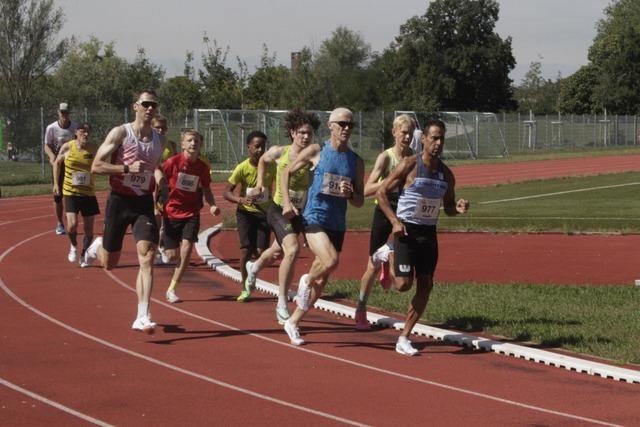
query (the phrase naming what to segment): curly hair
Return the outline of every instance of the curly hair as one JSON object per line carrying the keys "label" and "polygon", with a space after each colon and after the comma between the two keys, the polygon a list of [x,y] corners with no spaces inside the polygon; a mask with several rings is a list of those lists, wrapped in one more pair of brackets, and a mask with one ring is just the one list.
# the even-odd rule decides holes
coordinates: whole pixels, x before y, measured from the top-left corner
{"label": "curly hair", "polygon": [[319,127],[321,122],[318,116],[314,112],[305,111],[300,108],[295,108],[287,113],[284,117],[284,126],[290,136],[290,131],[294,131],[306,124],[311,125],[315,132]]}

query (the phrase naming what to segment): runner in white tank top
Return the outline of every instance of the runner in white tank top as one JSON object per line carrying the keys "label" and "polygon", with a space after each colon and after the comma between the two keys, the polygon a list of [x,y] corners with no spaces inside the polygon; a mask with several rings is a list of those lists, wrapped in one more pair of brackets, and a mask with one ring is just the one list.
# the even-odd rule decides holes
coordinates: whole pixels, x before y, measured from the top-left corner
{"label": "runner in white tank top", "polygon": [[152,129],[151,122],[157,112],[158,100],[154,90],[143,90],[135,99],[133,106],[136,118],[133,122],[113,128],[97,151],[92,167],[92,172],[110,176],[111,191],[105,212],[104,238],[100,237],[95,240],[86,252],[84,265],[88,265],[97,257],[105,269],[110,270],[116,266],[120,258],[123,239],[127,229],[131,225],[136,243],[137,255],[140,265],[136,287],[138,299],[137,317],[131,328],[153,334],[156,324],[151,321],[148,309],[153,282],[153,261],[159,237],[154,212],[154,191],[156,184],[164,186],[164,176],[158,167],[163,146],[162,137]]}
{"label": "runner in white tank top", "polygon": [[[392,271],[393,283],[397,290],[405,292],[412,288],[415,275],[416,281],[416,292],[410,304],[403,330],[396,344],[396,351],[402,354],[411,356],[419,353],[407,338],[425,310],[433,284],[433,277],[438,255],[436,232],[436,224],[440,204],[446,214],[452,216],[467,212],[470,203],[465,199],[455,200],[455,180],[452,172],[440,159],[444,143],[445,125],[441,120],[428,120],[422,138],[423,149],[421,154],[407,157],[391,174],[385,181],[377,193],[379,206],[393,226],[392,232],[395,236],[394,245],[389,261],[394,267]],[[389,194],[398,186],[402,187],[396,214],[389,200]],[[374,259],[380,258],[379,251],[374,254]],[[380,251],[388,251],[386,244]]]}

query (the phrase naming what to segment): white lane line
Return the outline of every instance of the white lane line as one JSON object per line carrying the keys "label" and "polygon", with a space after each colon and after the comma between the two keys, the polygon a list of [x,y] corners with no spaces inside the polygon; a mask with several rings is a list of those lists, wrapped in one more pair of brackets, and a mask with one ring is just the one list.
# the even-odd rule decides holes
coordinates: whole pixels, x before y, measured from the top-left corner
{"label": "white lane line", "polygon": [[[163,306],[181,313],[187,316],[237,332],[241,332],[245,334],[271,343],[288,347],[294,350],[301,351],[320,357],[347,364],[379,373],[452,391],[513,406],[558,416],[605,426],[618,426],[617,424],[613,424],[603,421],[563,412],[548,409],[474,391],[450,385],[415,377],[347,359],[340,357],[327,354],[301,347],[292,346],[291,344],[258,334],[252,333],[242,329],[195,314],[154,298],[151,298],[154,302]],[[131,287],[117,277],[110,271],[105,272],[116,282],[130,291],[135,292],[135,289]]]}
{"label": "white lane line", "polygon": [[[468,215],[466,216],[459,216],[453,217],[453,219],[460,220],[485,220],[487,219],[494,220],[498,219],[503,220],[570,220],[600,220],[623,221],[640,221],[640,218],[622,217],[573,217],[533,216],[520,216],[516,217],[504,216],[489,216],[475,217]],[[615,234],[612,231],[610,234]]]}
{"label": "white lane line", "polygon": [[481,205],[488,204],[492,204],[524,200],[537,198],[550,197],[560,195],[580,192],[593,191],[597,190],[614,188],[637,185],[640,185],[640,182],[631,182],[633,183],[618,184],[614,185],[593,187],[571,190],[540,194],[520,197],[504,199],[488,201],[478,202],[476,203]]}
{"label": "white lane line", "polygon": [[16,385],[0,377],[0,384],[20,393],[24,394],[34,399],[44,403],[69,414],[96,425],[106,427],[112,427],[113,425],[87,415],[54,401]]}
{"label": "white lane line", "polygon": [[[212,378],[171,364],[140,353],[135,352],[77,329],[72,326],[54,318],[32,306],[20,298],[6,285],[4,281],[0,277],[0,288],[19,304],[41,317],[71,332],[115,350],[165,368],[226,388],[266,401],[277,404],[331,420],[354,426],[368,426],[359,422],[324,412],[276,398]],[[45,232],[30,237],[16,244],[4,252],[0,256],[0,264],[6,256],[18,247],[50,232]]]}
{"label": "white lane line", "polygon": [[46,214],[48,215],[43,215],[39,216],[24,218],[17,220],[10,220],[2,222],[0,222],[0,226],[1,226],[18,223],[22,222],[29,221],[36,219],[39,219],[52,216],[51,214]]}

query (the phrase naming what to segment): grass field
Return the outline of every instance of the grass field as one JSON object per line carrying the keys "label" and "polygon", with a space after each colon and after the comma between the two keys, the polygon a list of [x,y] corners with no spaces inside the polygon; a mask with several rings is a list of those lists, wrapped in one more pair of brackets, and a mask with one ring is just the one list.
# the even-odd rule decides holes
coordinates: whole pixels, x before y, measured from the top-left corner
{"label": "grass field", "polygon": [[[605,287],[471,284],[437,283],[422,321],[470,332],[482,332],[544,347],[555,347],[609,359],[621,363],[640,363],[640,289],[629,287]],[[451,230],[518,231],[557,231],[571,233],[594,232],[619,233],[640,233],[640,197],[640,173],[624,173],[587,177],[555,179],[485,187],[470,187],[458,189],[457,196],[471,200],[471,209],[467,215],[451,218],[441,215],[439,228]],[[15,185],[22,179],[40,173],[39,164],[0,162],[2,196],[51,192],[50,171],[44,182],[32,181],[26,185]],[[376,285],[368,305],[388,311],[404,313],[413,293],[382,292]],[[350,229],[369,229],[374,203],[369,199],[362,209],[348,209],[348,223]],[[353,281],[331,281],[327,293],[354,300],[358,297],[359,282]],[[235,215],[226,212],[225,226],[235,226]],[[100,187],[107,188],[106,180],[101,176]],[[585,155],[599,155],[599,151],[581,153]],[[223,174],[216,178],[223,181],[227,176]]]}

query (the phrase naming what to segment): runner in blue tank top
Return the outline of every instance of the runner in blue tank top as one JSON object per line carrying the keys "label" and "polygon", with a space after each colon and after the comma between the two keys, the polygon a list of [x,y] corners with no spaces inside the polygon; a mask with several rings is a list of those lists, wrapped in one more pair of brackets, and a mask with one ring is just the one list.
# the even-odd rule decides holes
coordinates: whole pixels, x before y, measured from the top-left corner
{"label": "runner in blue tank top", "polygon": [[[411,356],[417,354],[418,350],[414,348],[408,338],[411,331],[424,312],[433,286],[433,278],[438,256],[436,226],[441,204],[447,215],[452,216],[467,212],[470,203],[465,199],[455,200],[455,181],[453,172],[439,159],[444,145],[445,125],[441,120],[428,120],[421,140],[423,145],[422,153],[405,158],[383,183],[382,187],[377,191],[378,205],[393,225],[392,232],[394,236],[394,252],[386,244],[374,254],[373,259],[383,259],[391,255],[389,261],[394,267],[392,271],[393,284],[398,291],[405,292],[412,288],[415,275],[416,281],[416,292],[409,306],[404,328],[396,344],[396,352]],[[389,193],[399,185],[402,189],[398,200],[397,211],[393,209],[389,200]]]}
{"label": "runner in blue tank top", "polygon": [[283,197],[283,216],[291,218],[299,214],[295,206],[291,203],[288,192],[290,177],[298,170],[310,164],[313,166],[313,180],[307,196],[307,202],[303,214],[306,238],[310,249],[316,256],[309,272],[300,278],[296,299],[297,309],[283,325],[293,345],[301,345],[305,343],[300,337],[298,325],[308,310],[320,296],[331,272],[337,267],[346,227],[345,219],[348,200],[354,207],[361,207],[364,202],[364,161],[349,148],[348,144],[354,125],[352,112],[345,108],[336,108],[329,117],[330,139],[322,144],[313,144],[304,149],[284,172],[280,183]]}

